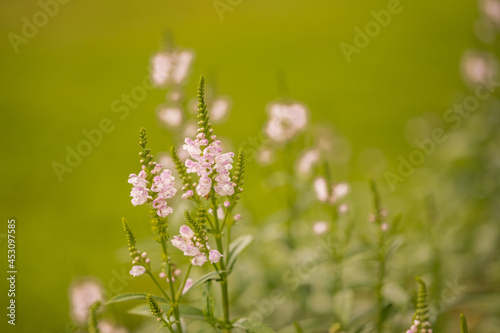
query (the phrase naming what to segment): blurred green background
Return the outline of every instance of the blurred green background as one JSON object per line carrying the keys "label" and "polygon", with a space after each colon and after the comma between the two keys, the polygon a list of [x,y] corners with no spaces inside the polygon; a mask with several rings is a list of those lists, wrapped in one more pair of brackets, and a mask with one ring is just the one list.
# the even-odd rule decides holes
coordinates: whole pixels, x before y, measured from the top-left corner
{"label": "blurred green background", "polygon": [[[165,92],[159,89],[148,92],[147,97],[122,121],[111,110],[111,102],[141,83],[146,74],[150,56],[159,49],[164,32],[170,28],[177,45],[195,50],[196,58],[187,89],[193,97],[198,76],[203,73],[216,73],[218,93],[233,97],[233,109],[228,121],[216,129],[219,134],[231,138],[235,145],[260,132],[266,119],[265,104],[278,97],[275,72],[286,72],[289,96],[308,104],[312,121],[333,126],[350,141],[353,151],[351,181],[365,179],[356,167],[357,155],[367,147],[378,147],[385,155],[390,166],[394,167],[399,154],[405,154],[411,149],[405,138],[405,124],[411,117],[428,112],[443,113],[464,89],[460,79],[459,65],[462,52],[474,43],[472,26],[477,13],[476,2],[436,1],[424,0],[402,1],[403,9],[348,65],[339,47],[340,42],[353,43],[355,26],[363,26],[372,19],[369,11],[386,9],[388,1],[280,1],[244,0],[220,19],[211,1],[203,0],[130,2],[73,0],[60,6],[58,13],[15,53],[7,36],[10,31],[20,35],[24,16],[30,18],[41,9],[36,1],[6,1],[0,3],[2,40],[0,53],[2,129],[2,210],[3,214],[1,267],[4,272],[6,219],[17,218],[18,311],[15,332],[63,332],[69,318],[67,287],[75,276],[96,275],[105,283],[114,277],[113,270],[121,272],[129,267],[118,261],[116,251],[126,245],[120,224],[122,215],[135,222],[144,220],[144,211],[130,205],[128,174],[137,171],[137,132],[142,125],[149,130],[149,141],[153,152],[164,151],[170,146],[169,135],[159,129],[154,114],[157,105],[163,101]],[[66,173],[61,183],[50,165],[55,161],[64,163],[67,145],[73,147],[84,138],[81,130],[97,128],[101,118],[110,118],[116,127],[72,173]],[[249,171],[246,199],[251,203],[256,196],[267,196],[251,181],[259,172]],[[258,200],[260,218],[276,210],[275,200]],[[140,238],[149,235],[146,229],[136,231]],[[2,281],[2,308],[7,303]],[[3,317],[0,327],[3,333],[7,323]],[[135,281],[125,289],[134,291]]]}

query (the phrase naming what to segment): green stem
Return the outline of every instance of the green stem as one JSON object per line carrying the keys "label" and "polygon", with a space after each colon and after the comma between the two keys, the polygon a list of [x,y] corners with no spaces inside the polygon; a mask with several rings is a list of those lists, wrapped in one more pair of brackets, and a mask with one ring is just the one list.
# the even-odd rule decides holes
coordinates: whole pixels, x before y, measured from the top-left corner
{"label": "green stem", "polygon": [[380,230],[379,233],[379,250],[378,248],[379,270],[378,279],[376,287],[376,292],[378,307],[377,330],[380,333],[382,332],[384,321],[384,317],[383,310],[384,312],[383,296],[382,291],[384,283],[385,275],[385,269],[386,263],[384,251],[384,231]]}
{"label": "green stem", "polygon": [[175,333],[175,332],[172,327],[170,323],[166,321],[162,316],[161,318],[161,322],[163,322],[167,328],[168,328],[171,333]]}
{"label": "green stem", "polygon": [[179,301],[182,295],[183,290],[186,284],[186,282],[188,278],[192,267],[192,263],[189,264],[191,265],[189,265],[183,281],[178,292],[176,300]]}
{"label": "green stem", "polygon": [[168,254],[167,250],[166,241],[163,237],[161,240],[161,244],[163,253],[163,258],[167,265],[167,269],[168,283],[170,287],[171,297],[171,302],[170,300],[171,305],[174,310],[174,315],[176,323],[178,333],[182,333],[182,326],[180,320],[180,314],[177,301],[173,282],[171,266],[169,262],[168,261]]}
{"label": "green stem", "polygon": [[161,286],[153,275],[149,270],[146,270],[147,274],[151,277],[154,282],[158,287],[162,293],[165,298],[170,302],[171,300],[171,298],[167,295],[165,291]]}
{"label": "green stem", "polygon": [[220,286],[221,284],[222,298],[223,303],[224,325],[223,332],[225,333],[232,332],[231,327],[229,309],[228,281],[227,276],[226,267],[225,262],[227,254],[224,251],[221,233],[222,230],[219,227],[219,222],[217,214],[217,203],[213,194],[212,196],[212,206],[213,214],[216,228],[215,237],[218,251],[224,255],[220,261],[221,272],[219,272],[221,279]]}

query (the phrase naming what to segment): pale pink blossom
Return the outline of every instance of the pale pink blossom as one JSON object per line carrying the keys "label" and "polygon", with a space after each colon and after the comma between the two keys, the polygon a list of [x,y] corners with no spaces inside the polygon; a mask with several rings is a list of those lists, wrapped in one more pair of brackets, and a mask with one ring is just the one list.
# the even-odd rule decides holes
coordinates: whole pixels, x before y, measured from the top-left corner
{"label": "pale pink blossom", "polygon": [[239,221],[241,218],[241,214],[236,214],[233,219],[235,220],[233,221]]}
{"label": "pale pink blossom", "polygon": [[339,205],[338,210],[340,214],[346,214],[348,212],[349,208],[348,204],[347,203],[343,203]]}
{"label": "pale pink blossom", "polygon": [[212,263],[218,263],[223,255],[221,254],[216,250],[210,250],[209,253],[209,259],[211,262]]}
{"label": "pale pink blossom", "polygon": [[135,206],[141,205],[145,203],[150,197],[148,193],[149,190],[145,188],[141,187],[133,187],[130,195],[132,198],[131,203]]}
{"label": "pale pink blossom", "polygon": [[313,224],[313,230],[316,235],[320,235],[328,231],[329,230],[329,226],[327,222],[321,221],[319,221]]}
{"label": "pale pink blossom", "polygon": [[79,324],[83,324],[87,322],[90,307],[94,302],[103,300],[103,291],[101,286],[98,282],[93,279],[89,278],[71,285],[69,295],[70,293],[71,315],[74,321]]}
{"label": "pale pink blossom", "polygon": [[134,266],[133,266],[130,272],[130,276],[131,275],[135,277],[139,276],[145,273],[146,271],[145,267],[138,265]]}
{"label": "pale pink blossom", "polygon": [[321,177],[317,177],[314,181],[314,187],[318,200],[324,202],[328,199],[329,194],[328,193],[327,183],[325,178]]}
{"label": "pale pink blossom", "polygon": [[154,85],[158,87],[166,87],[175,84],[177,85],[182,84],[189,72],[195,54],[186,50],[175,50],[173,51],[164,51],[156,53],[151,60],[151,65],[152,69],[151,74],[151,78]]}
{"label": "pale pink blossom", "polygon": [[304,151],[300,158],[299,159],[296,168],[298,173],[300,174],[307,175],[311,172],[314,165],[319,162],[320,156],[320,150],[318,149],[309,149],[305,151]]}
{"label": "pale pink blossom", "polygon": [[265,132],[274,142],[281,143],[291,140],[295,135],[306,127],[308,120],[308,111],[304,104],[296,102],[289,104],[285,104],[276,102],[269,105],[268,109],[269,115],[269,119],[265,127]]}
{"label": "pale pink blossom", "polygon": [[193,257],[191,263],[196,266],[202,266],[207,260],[206,254],[202,253],[199,254]]}
{"label": "pale pink blossom", "polygon": [[350,188],[349,184],[345,182],[340,182],[342,183],[335,184],[332,188],[332,194],[330,198],[330,203],[334,203],[338,200],[343,198],[344,197],[350,192]]}
{"label": "pale pink blossom", "polygon": [[167,106],[163,105],[159,107],[158,112],[158,116],[162,123],[163,123],[168,126],[173,127],[179,127],[182,123],[183,118],[182,111],[179,107]]}
{"label": "pale pink blossom", "polygon": [[210,111],[210,119],[215,122],[218,122],[224,119],[228,113],[231,104],[229,98],[225,97],[219,97],[213,101],[209,111]]}

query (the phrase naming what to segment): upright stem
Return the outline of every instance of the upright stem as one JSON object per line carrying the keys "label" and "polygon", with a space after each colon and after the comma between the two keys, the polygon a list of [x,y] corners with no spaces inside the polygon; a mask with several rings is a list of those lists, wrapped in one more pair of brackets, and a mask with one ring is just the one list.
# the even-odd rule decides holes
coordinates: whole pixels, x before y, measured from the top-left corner
{"label": "upright stem", "polygon": [[192,263],[189,264],[191,265],[189,265],[183,281],[178,292],[178,294],[176,300],[177,301],[179,301],[181,297],[188,278],[192,267]]}
{"label": "upright stem", "polygon": [[378,279],[376,287],[376,294],[378,306],[377,331],[380,333],[382,332],[384,320],[384,313],[383,315],[384,308],[382,291],[384,282],[386,261],[385,259],[384,242],[384,233],[381,229],[379,232],[379,246],[378,252],[379,266],[379,270]]}
{"label": "upright stem", "polygon": [[176,298],[176,296],[173,283],[171,266],[169,262],[168,261],[168,256],[166,243],[164,238],[161,239],[161,243],[163,254],[163,258],[167,265],[167,271],[168,281],[170,289],[171,295],[171,305],[174,310],[174,315],[176,322],[177,331],[178,333],[182,333],[182,326],[180,320],[180,314],[178,306],[178,301]]}
{"label": "upright stem", "polygon": [[222,294],[223,307],[224,321],[224,325],[223,332],[227,333],[232,331],[230,322],[229,307],[228,282],[225,262],[227,255],[224,251],[221,232],[222,232],[219,226],[219,222],[217,214],[217,205],[216,200],[214,196],[212,196],[212,207],[215,224],[216,229],[215,236],[218,252],[225,255],[220,260],[221,273],[220,271],[221,282],[220,282]]}

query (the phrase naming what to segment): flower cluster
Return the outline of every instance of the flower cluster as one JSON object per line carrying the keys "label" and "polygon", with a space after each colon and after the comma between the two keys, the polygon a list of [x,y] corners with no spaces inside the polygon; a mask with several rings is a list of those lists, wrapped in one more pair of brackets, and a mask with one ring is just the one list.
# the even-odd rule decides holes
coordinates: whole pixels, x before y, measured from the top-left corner
{"label": "flower cluster", "polygon": [[207,260],[207,252],[208,254],[208,258],[211,263],[218,263],[222,255],[216,250],[211,250],[209,245],[206,243],[208,239],[206,236],[202,238],[198,235],[195,235],[195,233],[189,226],[183,225],[180,229],[180,236],[174,236],[171,241],[174,246],[180,250],[184,252],[184,255],[192,257],[191,264],[198,266],[202,266]]}
{"label": "flower cluster", "polygon": [[276,103],[272,103],[269,107],[269,120],[265,128],[265,132],[269,137],[272,140],[278,143],[283,143],[292,139],[296,134],[304,129],[308,122],[308,113],[307,109],[303,104],[296,102],[290,104]]}
{"label": "flower cluster", "polygon": [[183,83],[188,74],[194,59],[194,53],[187,50],[177,50],[173,51],[164,51],[156,53],[151,60],[151,65],[152,69],[151,74],[151,78],[154,85],[158,87],[165,87],[169,85],[178,85]]}
{"label": "flower cluster", "polygon": [[[199,133],[194,141],[188,138],[185,139],[185,143],[183,149],[188,152],[192,159],[187,159],[185,163],[188,173],[195,173],[200,177],[196,189],[199,196],[207,196],[212,188],[212,181],[218,182],[213,188],[221,196],[229,196],[234,194],[234,189],[235,183],[231,181],[229,170],[233,168],[232,164],[233,162],[234,152],[222,153],[221,142],[217,140],[215,135],[211,136],[212,143],[207,139],[205,133]],[[189,197],[187,192],[184,197]]]}
{"label": "flower cluster", "polygon": [[[159,175],[162,166],[153,162],[154,167],[151,171],[151,175],[156,175],[153,179],[153,183],[149,189],[148,186],[149,182],[145,166],[143,168],[138,174],[130,174],[128,182],[134,186],[132,189],[131,194],[132,199],[131,201],[134,206],[141,205],[151,200],[154,209],[157,211],[157,215],[161,217],[165,217],[173,212],[173,209],[167,205],[166,199],[170,199],[175,195],[177,190],[174,185],[174,178],[171,171],[168,169],[163,170]],[[150,195],[150,192],[155,192],[154,197]]]}

